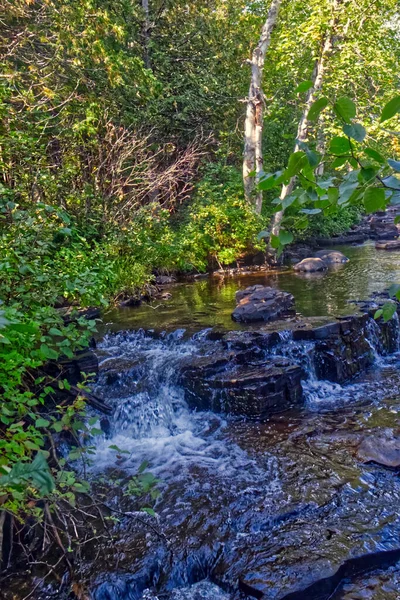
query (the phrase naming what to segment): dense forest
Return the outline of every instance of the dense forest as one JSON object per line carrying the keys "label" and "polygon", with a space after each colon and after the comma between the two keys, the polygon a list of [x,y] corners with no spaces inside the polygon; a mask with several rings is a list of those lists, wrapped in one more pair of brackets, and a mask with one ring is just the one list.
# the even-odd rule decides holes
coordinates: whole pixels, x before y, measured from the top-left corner
{"label": "dense forest", "polygon": [[[70,359],[87,348],[96,328],[96,318],[86,318],[81,310],[152,295],[155,275],[202,273],[231,265],[245,256],[267,250],[275,265],[289,243],[310,239],[316,234],[327,237],[346,231],[366,214],[400,203],[400,133],[400,8],[398,0],[195,0],[2,0],[0,24],[0,309],[0,563],[3,532],[29,519],[46,521],[54,543],[64,547],[53,521],[66,506],[73,507],[90,488],[87,480],[72,467],[77,462],[90,462],[90,440],[99,430],[84,416],[88,381],[77,384],[81,392],[70,401],[59,403],[57,394],[70,392],[71,382],[54,374],[47,365]],[[58,455],[56,448],[60,434],[69,443],[69,454]],[[151,479],[145,483],[145,492],[152,488]],[[141,492],[140,473],[136,483]]]}

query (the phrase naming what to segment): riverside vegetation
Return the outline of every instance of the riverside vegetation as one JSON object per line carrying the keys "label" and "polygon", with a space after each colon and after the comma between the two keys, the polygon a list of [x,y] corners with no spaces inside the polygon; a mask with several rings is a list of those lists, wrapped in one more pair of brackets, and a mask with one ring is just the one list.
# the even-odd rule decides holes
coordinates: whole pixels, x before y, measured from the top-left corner
{"label": "riverside vegetation", "polygon": [[[118,298],[133,296],[151,284],[154,273],[201,271],[230,264],[248,252],[265,248],[264,237],[278,254],[295,239],[306,239],[316,231],[327,236],[347,230],[361,215],[399,202],[399,152],[398,7],[396,2],[377,2],[373,13],[368,2],[284,2],[271,34],[268,61],[263,68],[263,168],[246,174],[254,183],[252,195],[245,197],[241,173],[242,131],[250,74],[246,66],[268,13],[269,3],[203,0],[189,5],[184,2],[138,2],[5,0],[1,23],[0,140],[2,180],[0,190],[0,385],[2,396],[0,411],[0,524],[3,529],[6,514],[20,524],[31,518],[51,521],[61,502],[74,506],[78,495],[90,491],[84,468],[90,457],[90,438],[100,432],[95,419],[86,420],[84,398],[79,396],[70,404],[56,404],[53,391],[69,388],[68,380],[52,380],[43,370],[45,364],[86,349],[96,327],[96,321],[77,316],[67,323],[60,308],[106,306]],[[132,482],[132,494],[153,493],[154,482],[144,470]],[[61,457],[55,449],[55,440],[68,438],[69,452]],[[324,80],[316,85],[314,72],[323,59]],[[305,113],[307,140],[295,133]],[[279,213],[279,229],[270,230],[269,223]],[[254,210],[254,198],[262,195],[262,210]],[[70,465],[83,464],[82,476]],[[385,318],[395,309],[387,307]]]}

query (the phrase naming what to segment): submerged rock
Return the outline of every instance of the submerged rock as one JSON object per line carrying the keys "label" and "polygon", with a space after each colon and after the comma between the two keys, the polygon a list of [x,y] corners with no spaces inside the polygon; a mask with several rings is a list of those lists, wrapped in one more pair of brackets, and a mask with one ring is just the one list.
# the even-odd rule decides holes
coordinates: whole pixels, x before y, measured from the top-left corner
{"label": "submerged rock", "polygon": [[320,258],[307,258],[294,265],[293,269],[298,272],[317,272],[326,271],[327,267],[326,263]]}
{"label": "submerged rock", "polygon": [[237,306],[231,315],[234,321],[246,323],[261,321],[271,321],[295,315],[294,300],[292,294],[269,287],[259,285],[255,285],[247,288],[236,293],[236,298]]}
{"label": "submerged rock", "polygon": [[315,253],[315,258],[319,258],[328,265],[337,264],[342,264],[350,261],[342,252],[332,250],[321,250]]}
{"label": "submerged rock", "polygon": [[390,468],[400,468],[400,437],[393,436],[393,432],[388,432],[388,435],[373,435],[369,436],[363,440],[358,449],[358,455],[361,460],[368,463],[371,462]]}

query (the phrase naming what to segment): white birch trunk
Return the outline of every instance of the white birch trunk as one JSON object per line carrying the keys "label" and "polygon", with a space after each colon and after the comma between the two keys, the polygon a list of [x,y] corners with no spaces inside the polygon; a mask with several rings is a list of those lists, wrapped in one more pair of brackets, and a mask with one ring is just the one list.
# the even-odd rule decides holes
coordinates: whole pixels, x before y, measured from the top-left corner
{"label": "white birch trunk", "polygon": [[[342,0],[333,0],[332,5],[332,16],[328,32],[322,46],[319,58],[316,61],[312,76],[313,85],[308,92],[303,112],[298,127],[296,142],[294,148],[294,153],[300,150],[299,142],[304,142],[307,140],[309,127],[308,114],[311,107],[315,100],[316,93],[321,89],[323,81],[323,77],[327,59],[333,50],[333,41],[338,23],[339,19],[339,15],[338,11]],[[284,214],[284,210],[276,212],[273,218],[271,231],[273,235],[278,236],[279,234]],[[283,185],[279,199],[283,200],[292,193],[296,182],[296,177],[292,177],[287,185]]]}
{"label": "white birch trunk", "polygon": [[[262,203],[262,192],[254,190],[258,181],[263,168],[262,135],[263,129],[264,97],[262,89],[262,79],[265,56],[271,41],[271,35],[277,21],[281,0],[272,0],[271,6],[258,43],[252,54],[251,67],[251,80],[247,102],[243,166],[243,178],[245,195],[246,199],[254,204],[257,214],[261,213]],[[255,172],[256,176],[249,177],[250,172]]]}

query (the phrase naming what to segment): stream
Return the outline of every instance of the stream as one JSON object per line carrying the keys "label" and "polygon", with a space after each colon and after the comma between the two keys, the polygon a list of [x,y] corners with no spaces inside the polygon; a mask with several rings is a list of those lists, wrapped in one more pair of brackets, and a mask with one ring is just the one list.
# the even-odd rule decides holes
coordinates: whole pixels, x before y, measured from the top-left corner
{"label": "stream", "polygon": [[351,262],[324,275],[297,275],[290,271],[272,275],[263,273],[198,281],[169,288],[172,299],[109,312],[104,319],[104,333],[96,349],[101,367],[95,392],[115,409],[106,435],[97,438],[91,474],[117,481],[109,493],[108,503],[125,511],[136,510],[136,499],[121,495],[121,488],[145,460],[149,470],[159,481],[161,493],[154,503],[155,517],[141,512],[141,521],[123,519],[116,527],[117,543],[104,551],[101,561],[88,560],[84,573],[94,600],[234,600],[257,597],[272,600],[399,600],[400,596],[400,480],[396,470],[363,461],[357,450],[362,439],[397,435],[400,406],[400,330],[397,318],[395,352],[383,355],[372,323],[369,341],[375,364],[345,385],[317,379],[312,362],[313,342],[294,341],[282,322],[278,326],[280,338],[270,355],[295,359],[305,372],[303,404],[260,423],[188,407],[179,372],[188,359],[210,357],[220,351],[220,337],[209,332],[250,329],[230,320],[236,290],[259,283],[293,293],[299,314],[324,321],[353,313],[358,309],[348,301],[362,300],[400,280],[400,253],[377,252],[371,243],[342,249]]}

